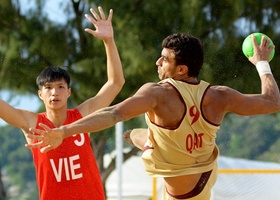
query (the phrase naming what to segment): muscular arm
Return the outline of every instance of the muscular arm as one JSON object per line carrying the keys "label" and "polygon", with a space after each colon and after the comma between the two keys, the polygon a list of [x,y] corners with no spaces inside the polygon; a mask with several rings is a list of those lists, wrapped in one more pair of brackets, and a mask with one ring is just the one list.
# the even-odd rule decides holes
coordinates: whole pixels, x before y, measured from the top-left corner
{"label": "muscular arm", "polygon": [[64,138],[82,132],[95,132],[114,126],[118,122],[125,121],[142,114],[154,108],[157,104],[157,96],[152,92],[154,87],[152,84],[146,84],[137,91],[135,95],[127,99],[120,103],[113,106],[101,109],[73,123],[66,126],[62,126],[61,128],[64,133]]}
{"label": "muscular arm", "polygon": [[[263,114],[267,114],[279,111],[280,107],[280,98],[279,89],[277,84],[272,74],[265,70],[267,73],[262,73],[263,69],[266,69],[266,64],[261,65],[259,71],[261,83],[261,94],[242,94],[236,91],[228,89],[226,94],[229,98],[229,103],[227,107],[227,111],[242,115],[250,115]],[[269,48],[270,40],[264,37],[263,36],[260,45],[258,45],[253,35],[252,40],[254,47],[254,56],[249,58],[249,61],[256,66],[261,61],[268,61],[271,52],[274,48],[274,46],[270,47]],[[270,70],[270,67],[267,68]]]}
{"label": "muscular arm", "polygon": [[[277,84],[272,74],[268,73],[264,74],[261,73],[260,77],[261,83],[261,94],[243,94],[240,92],[226,86],[212,86],[207,92],[204,99],[203,104],[203,112],[206,119],[215,124],[220,124],[222,121],[225,115],[229,112],[241,115],[247,115],[268,114],[280,111],[280,98],[279,89]],[[253,57],[250,57],[249,60],[252,64],[256,65],[259,61],[268,61],[270,53],[273,50],[274,46],[270,47],[268,46],[270,42],[264,37],[262,38],[260,46],[257,44],[254,36],[252,36],[252,40],[254,47],[254,53]]]}
{"label": "muscular arm", "polygon": [[212,86],[207,92],[204,103],[203,110],[204,116],[211,122],[215,124],[220,124],[227,112],[234,113],[239,115],[248,116],[256,115],[261,114],[268,114],[278,112],[280,108],[280,104],[278,87],[271,75],[265,75],[261,78],[265,89],[261,94],[243,94],[240,92],[226,86]]}
{"label": "muscular arm", "polygon": [[42,141],[35,144],[30,144],[25,146],[30,148],[43,147],[41,150],[42,152],[46,152],[57,147],[62,143],[63,139],[70,136],[78,133],[87,132],[95,132],[114,126],[117,122],[121,121],[125,121],[151,110],[157,106],[157,100],[158,96],[155,90],[159,85],[152,83],[148,83],[143,86],[137,91],[135,95],[131,97],[120,103],[113,106],[101,109],[95,112],[90,114],[83,118],[70,124],[55,129],[51,129],[42,123],[41,125],[45,130],[30,128],[30,131],[39,134],[39,135],[28,134],[28,138],[40,140]]}

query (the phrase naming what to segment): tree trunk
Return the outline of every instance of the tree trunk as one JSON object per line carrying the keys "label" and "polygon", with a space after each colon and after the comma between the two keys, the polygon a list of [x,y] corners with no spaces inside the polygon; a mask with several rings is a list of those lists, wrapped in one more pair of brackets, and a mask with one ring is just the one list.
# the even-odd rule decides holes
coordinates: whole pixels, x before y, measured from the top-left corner
{"label": "tree trunk", "polygon": [[6,193],[4,187],[4,185],[2,179],[2,171],[0,166],[0,200],[5,200],[6,198]]}

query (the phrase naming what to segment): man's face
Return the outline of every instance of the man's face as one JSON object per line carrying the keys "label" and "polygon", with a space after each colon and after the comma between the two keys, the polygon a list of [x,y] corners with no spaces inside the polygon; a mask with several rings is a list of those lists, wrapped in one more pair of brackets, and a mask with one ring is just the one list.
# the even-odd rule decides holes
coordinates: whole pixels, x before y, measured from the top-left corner
{"label": "man's face", "polygon": [[47,83],[39,90],[38,91],[39,98],[42,99],[44,103],[47,108],[54,108],[52,109],[60,108],[64,106],[67,106],[67,102],[68,98],[71,94],[71,90],[72,89],[68,88],[67,84],[64,79],[63,79],[56,81]]}
{"label": "man's face", "polygon": [[159,79],[162,80],[168,78],[173,78],[177,75],[176,68],[175,55],[173,50],[171,49],[163,48],[161,55],[161,56],[156,62],[157,68],[158,66],[158,71]]}

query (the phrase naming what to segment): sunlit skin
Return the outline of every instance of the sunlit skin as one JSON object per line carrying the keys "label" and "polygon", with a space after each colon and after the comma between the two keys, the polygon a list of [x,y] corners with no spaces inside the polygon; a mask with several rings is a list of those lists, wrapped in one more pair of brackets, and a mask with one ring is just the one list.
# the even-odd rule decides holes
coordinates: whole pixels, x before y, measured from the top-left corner
{"label": "sunlit skin", "polygon": [[[170,84],[146,83],[131,97],[113,106],[98,110],[98,111],[89,115],[84,118],[66,126],[55,129],[51,129],[45,125],[40,125],[46,130],[40,130],[32,128],[29,130],[40,135],[29,134],[28,137],[35,139],[42,140],[35,144],[27,145],[27,147],[36,148],[40,147],[42,152],[46,152],[56,148],[62,143],[63,139],[79,132],[96,132],[110,127],[121,121],[125,121],[147,112],[151,121],[161,127],[173,129],[177,128],[185,112],[185,107],[176,90]],[[202,102],[202,111],[205,119],[212,124],[220,125],[226,114],[230,112],[241,115],[247,115],[268,114],[280,111],[280,100],[279,89],[272,74],[265,74],[260,77],[262,93],[258,94],[243,94],[233,89],[226,86],[211,86],[207,91]],[[172,49],[163,48],[161,56],[156,63],[158,70],[158,74],[160,79],[170,78],[191,83],[198,83],[197,77],[188,77],[188,66],[184,65],[176,65],[175,60],[174,53]],[[186,194],[194,188],[202,174],[200,173],[196,174],[172,177],[164,177],[165,186],[170,193],[175,195]],[[263,37],[260,45],[257,44],[255,38],[252,37],[254,48],[254,55],[248,59],[254,66],[259,61],[268,61],[270,53],[274,47],[268,47],[269,41]],[[147,139],[147,131],[141,131],[141,136],[133,141],[138,148],[143,149],[143,145]]]}

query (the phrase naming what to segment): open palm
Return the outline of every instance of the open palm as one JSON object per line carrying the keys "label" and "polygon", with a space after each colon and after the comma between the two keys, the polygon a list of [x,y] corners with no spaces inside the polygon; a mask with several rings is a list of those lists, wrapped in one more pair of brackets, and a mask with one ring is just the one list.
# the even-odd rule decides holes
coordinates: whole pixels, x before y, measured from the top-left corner
{"label": "open palm", "polygon": [[92,12],[93,17],[87,14],[84,16],[94,25],[95,29],[96,30],[89,29],[91,28],[87,28],[84,30],[90,34],[91,34],[100,39],[104,40],[113,38],[113,30],[111,21],[113,14],[113,10],[111,9],[109,13],[109,15],[107,19],[106,18],[103,11],[101,7],[98,7],[99,13],[101,14],[97,14],[97,13],[94,9],[90,9],[91,14]]}

